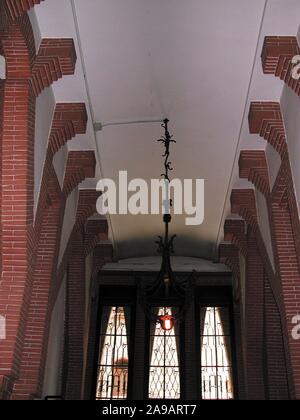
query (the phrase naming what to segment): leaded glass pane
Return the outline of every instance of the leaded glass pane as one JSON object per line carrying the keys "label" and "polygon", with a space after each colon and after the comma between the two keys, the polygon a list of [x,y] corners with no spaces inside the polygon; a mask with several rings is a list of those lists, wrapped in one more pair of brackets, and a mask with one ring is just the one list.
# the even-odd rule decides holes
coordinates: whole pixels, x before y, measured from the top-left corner
{"label": "leaded glass pane", "polygon": [[129,337],[128,335],[130,322],[129,309],[122,307],[104,307],[102,319],[100,339],[100,348],[97,386],[96,399],[103,400],[126,399],[128,388],[128,345]]}
{"label": "leaded glass pane", "polygon": [[[170,331],[164,331],[160,323],[155,324],[157,325],[152,325],[150,336],[150,361],[149,384],[149,398],[154,399],[180,399],[180,374],[179,351],[179,333],[177,325]],[[160,317],[167,314],[172,315],[172,308],[156,308],[156,312]]]}
{"label": "leaded glass pane", "polygon": [[234,396],[233,391],[232,368],[231,345],[229,313],[228,308],[209,307],[201,308],[200,318],[201,354],[201,372],[202,394],[202,399],[233,399]]}

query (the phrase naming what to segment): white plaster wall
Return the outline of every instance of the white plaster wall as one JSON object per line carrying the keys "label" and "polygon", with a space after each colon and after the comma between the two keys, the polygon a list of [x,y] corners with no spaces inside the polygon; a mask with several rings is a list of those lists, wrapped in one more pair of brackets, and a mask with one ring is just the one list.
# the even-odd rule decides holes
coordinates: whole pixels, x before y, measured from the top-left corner
{"label": "white plaster wall", "polygon": [[281,157],[269,143],[267,143],[266,149],[265,151],[268,168],[270,181],[270,185],[271,191],[273,188],[276,180],[281,164]]}
{"label": "white plaster wall", "polygon": [[290,158],[298,205],[299,207],[300,193],[300,167],[299,163],[300,151],[300,99],[292,90],[285,86],[282,94],[281,101],[281,107],[285,125]]}
{"label": "white plaster wall", "polygon": [[271,233],[269,219],[268,210],[266,200],[263,194],[256,190],[256,197],[258,217],[258,222],[267,251],[273,268],[275,267],[273,250],[272,246]]}
{"label": "white plaster wall", "polygon": [[36,111],[35,134],[35,166],[34,171],[35,175],[34,192],[34,196],[35,210],[36,210],[38,201],[42,177],[46,155],[51,127],[55,108],[55,100],[53,92],[51,87],[46,89],[38,96],[36,104]]}
{"label": "white plaster wall", "polygon": [[65,250],[76,219],[76,214],[79,194],[79,190],[75,189],[69,196],[67,200],[63,224],[60,250],[58,264],[59,265],[62,260],[63,256]]}
{"label": "white plaster wall", "polygon": [[0,55],[0,78],[1,80],[5,80],[6,76],[6,61],[4,57]]}
{"label": "white plaster wall", "polygon": [[41,34],[35,11],[34,8],[33,8],[28,11],[28,15],[32,26],[35,43],[36,51],[38,52],[42,37],[41,38]]}
{"label": "white plaster wall", "polygon": [[[55,106],[55,100],[52,88],[52,86],[42,91],[42,92],[38,97],[36,103],[35,139],[35,151],[34,174],[34,208],[36,212],[41,182],[49,137]],[[41,33],[34,9],[31,9],[28,14],[29,16],[33,31],[36,49],[38,51],[41,41]]]}
{"label": "white plaster wall", "polygon": [[67,160],[68,158],[68,146],[64,145],[55,155],[53,160],[53,164],[61,189],[63,189],[64,178]]}
{"label": "white plaster wall", "polygon": [[[118,262],[108,263],[103,266],[102,271],[127,271],[131,272],[138,271],[158,272],[161,266],[161,257],[157,256],[151,257],[134,258],[119,260]],[[217,264],[210,261],[199,258],[176,256],[171,256],[172,267],[174,272],[191,272],[194,270],[198,272],[228,272],[230,271],[225,265],[221,264]]]}
{"label": "white plaster wall", "polygon": [[62,368],[63,359],[64,337],[65,300],[66,284],[66,280],[65,278],[61,288],[52,314],[49,338],[47,358],[44,381],[43,392],[43,396],[59,396],[61,393],[61,386],[60,375]]}

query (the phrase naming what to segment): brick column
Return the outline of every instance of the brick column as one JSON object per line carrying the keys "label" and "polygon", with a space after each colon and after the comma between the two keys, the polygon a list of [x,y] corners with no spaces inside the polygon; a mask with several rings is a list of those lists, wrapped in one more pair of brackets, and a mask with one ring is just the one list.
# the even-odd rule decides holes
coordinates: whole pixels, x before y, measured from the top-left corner
{"label": "brick column", "polygon": [[258,400],[262,400],[266,399],[265,389],[264,372],[263,346],[264,342],[263,306],[264,298],[264,272],[263,265],[258,252],[255,235],[251,227],[249,227],[247,237],[246,280],[245,324],[247,341],[247,354],[246,358],[247,362],[247,377],[248,399]]}
{"label": "brick column", "polygon": [[[76,55],[73,40],[67,39],[42,40],[38,53],[36,55],[34,37],[30,21],[26,11],[40,1],[25,2],[21,0],[2,0],[1,5],[0,31],[1,35],[1,51],[6,61],[6,80],[0,84],[3,102],[1,116],[1,183],[0,198],[1,207],[0,248],[2,252],[2,258],[0,290],[0,314],[6,318],[7,330],[7,339],[0,343],[0,383],[4,390],[0,389],[0,396],[7,399],[11,397],[15,380],[19,377],[30,301],[32,293],[33,271],[37,255],[36,251],[39,239],[38,231],[33,224],[34,151],[35,107],[36,96],[46,87],[64,75],[73,74],[75,69]],[[31,387],[31,377],[29,371],[23,379],[25,384]]]}
{"label": "brick column", "polygon": [[[227,220],[225,224],[225,240],[235,242],[240,244],[240,248],[230,243],[224,243],[219,246],[219,258],[220,262],[228,266],[232,270],[234,286],[233,287],[234,292],[233,295],[234,324],[235,336],[235,349],[232,350],[236,352],[238,390],[238,396],[241,401],[247,399],[246,389],[245,354],[245,340],[244,321],[243,316],[244,310],[242,298],[241,281],[240,252],[241,253],[246,256],[245,237],[245,225],[244,221],[236,220]],[[233,230],[235,232],[235,236],[227,229],[230,229],[235,226]],[[241,248],[244,251],[240,251]]]}
{"label": "brick column", "polygon": [[[289,395],[287,376],[288,369],[285,354],[283,329],[282,328],[282,320],[285,320],[282,298],[282,294],[276,274],[266,266],[267,257],[266,252],[262,252],[262,248],[260,244],[259,248],[262,260],[265,268],[264,283],[264,329],[265,369],[267,398],[272,400],[277,399],[287,399]],[[264,194],[269,211],[269,219],[273,222],[272,212],[270,212],[270,207],[271,197],[270,193],[268,169],[264,151],[251,150],[241,152],[239,163],[240,177],[245,178],[252,182],[257,189]],[[263,240],[260,233],[256,238],[257,243],[262,244]],[[282,123],[279,117],[279,126],[275,129],[278,130]],[[268,118],[263,123],[264,126],[268,125]],[[272,229],[272,222],[269,227]],[[268,137],[274,137],[274,134]],[[273,242],[275,242],[273,233]]]}
{"label": "brick column", "polygon": [[[89,298],[90,313],[89,326],[89,336],[87,354],[86,366],[84,374],[83,393],[83,399],[88,400],[95,399],[94,390],[95,369],[96,369],[95,363],[97,363],[98,354],[96,354],[97,342],[96,343],[97,336],[99,306],[99,274],[104,264],[111,262],[113,258],[113,247],[108,243],[107,245],[100,245],[96,246],[93,252],[93,268],[91,290],[91,294]],[[135,394],[133,398],[138,399]],[[137,357],[144,356],[141,354]],[[138,390],[143,392],[143,389]],[[142,318],[144,315],[142,312]]]}
{"label": "brick column", "polygon": [[31,260],[32,256],[33,188],[34,121],[35,117],[35,98],[30,84],[31,68],[31,63],[34,57],[32,45],[33,36],[28,18],[25,16],[16,23],[10,22],[5,31],[1,34],[3,50],[7,65],[6,80],[2,83],[2,128],[1,157],[2,161],[1,176],[1,224],[0,231],[2,258],[0,292],[0,314],[6,318],[7,332],[7,339],[0,342],[0,398],[8,398],[12,389],[14,380],[18,375],[24,336],[24,327],[26,320],[29,300],[31,291],[32,275]]}
{"label": "brick column", "polygon": [[264,338],[266,357],[266,366],[265,368],[267,384],[267,398],[270,400],[286,400],[290,399],[287,374],[288,371],[286,361],[283,336],[280,312],[275,299],[268,277],[265,274],[264,283]]}
{"label": "brick column", "polygon": [[48,182],[47,188],[48,196],[48,205],[43,212],[34,273],[32,293],[26,329],[24,349],[22,356],[20,379],[15,383],[13,399],[23,399],[37,398],[41,396],[47,352],[51,314],[50,299],[53,287],[53,279],[57,272],[57,263],[60,247],[66,200],[69,195],[85,177],[93,177],[95,172],[95,158],[93,152],[70,152],[65,174],[63,191],[61,191],[53,166],[51,171],[52,175]]}
{"label": "brick column", "polygon": [[296,251],[296,243],[294,239],[292,219],[288,202],[285,194],[286,188],[284,177],[278,179],[278,182],[274,189],[272,197],[272,212],[274,224],[273,228],[275,233],[277,250],[277,257],[280,274],[286,322],[285,326],[287,334],[288,347],[291,366],[291,370],[289,376],[289,381],[293,387],[291,390],[291,398],[300,399],[300,366],[299,362],[300,346],[300,340],[293,340],[292,333],[293,326],[292,321],[293,317],[299,313],[300,290],[299,289],[300,275],[298,261],[298,255]]}
{"label": "brick column", "polygon": [[66,386],[66,393],[65,398],[68,400],[81,400],[81,393],[83,374],[83,347],[85,316],[85,265],[84,242],[84,234],[83,229],[77,232],[74,243],[72,255],[70,261],[67,283],[68,293],[68,303],[67,307],[69,312],[67,317],[70,321],[68,327],[68,378]]}
{"label": "brick column", "polygon": [[300,399],[300,368],[298,355],[300,351],[300,342],[292,338],[292,318],[299,313],[300,290],[298,286],[300,279],[300,228],[298,208],[294,187],[293,177],[291,168],[284,124],[279,103],[262,102],[251,104],[249,116],[250,133],[258,134],[269,142],[280,155],[282,162],[274,187],[267,200],[272,237],[276,269],[278,276],[278,284],[279,306],[281,313],[282,328],[286,357],[286,364],[288,372],[289,394],[292,399]]}
{"label": "brick column", "polygon": [[67,375],[65,383],[65,398],[68,400],[79,400],[83,398],[84,349],[84,330],[88,323],[86,319],[86,299],[85,266],[86,256],[90,253],[100,240],[107,240],[108,227],[106,220],[90,220],[85,227],[81,225],[74,237],[71,257],[69,263],[67,284],[68,292],[67,290],[68,299],[66,320],[69,320],[67,328],[68,332],[67,357],[66,361],[67,365],[66,371]]}

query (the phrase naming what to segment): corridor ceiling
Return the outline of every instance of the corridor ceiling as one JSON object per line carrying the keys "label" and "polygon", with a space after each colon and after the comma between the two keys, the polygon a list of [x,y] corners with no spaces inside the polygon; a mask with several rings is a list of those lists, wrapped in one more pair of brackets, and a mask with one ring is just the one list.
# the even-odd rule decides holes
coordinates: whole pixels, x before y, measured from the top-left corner
{"label": "corridor ceiling", "polygon": [[[31,20],[37,19],[41,34],[36,34],[37,42],[40,37],[73,37],[76,44],[78,59],[75,75],[60,80],[53,86],[57,102],[86,101],[89,114],[88,134],[76,137],[68,146],[73,150],[95,149],[98,165],[96,178],[81,186],[94,186],[100,177],[117,179],[119,170],[127,170],[130,178],[158,179],[162,171],[161,146],[155,141],[162,133],[160,123],[114,126],[108,126],[96,133],[93,128],[94,123],[101,123],[170,118],[170,128],[178,143],[172,148],[172,159],[175,169],[171,176],[178,178],[205,178],[205,219],[201,226],[193,227],[185,226],[184,217],[173,216],[172,232],[177,234],[176,255],[213,259],[218,242],[222,240],[222,227],[229,210],[229,195],[232,187],[246,185],[238,179],[237,162],[240,149],[264,148],[266,143],[249,133],[247,119],[251,100],[279,100],[283,86],[277,78],[263,75],[260,57],[264,36],[269,35],[295,35],[299,26],[300,8],[299,0],[63,0],[44,1],[30,12]],[[161,216],[129,216],[110,216],[111,236],[119,259],[155,255],[155,237],[163,232]]]}

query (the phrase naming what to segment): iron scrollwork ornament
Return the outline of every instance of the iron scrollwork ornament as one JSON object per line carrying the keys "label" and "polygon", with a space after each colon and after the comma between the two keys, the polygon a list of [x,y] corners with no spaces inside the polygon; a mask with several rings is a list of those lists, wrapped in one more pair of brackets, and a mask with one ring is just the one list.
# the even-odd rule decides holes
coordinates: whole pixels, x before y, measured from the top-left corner
{"label": "iron scrollwork ornament", "polygon": [[[173,272],[171,264],[171,255],[175,253],[174,246],[174,242],[176,235],[169,236],[169,226],[172,220],[171,211],[173,201],[169,198],[165,203],[165,213],[163,217],[163,221],[165,229],[164,237],[160,236],[156,243],[158,246],[158,253],[162,255],[162,261],[160,270],[156,279],[146,284],[140,280],[139,282],[141,303],[148,318],[152,321],[161,323],[161,319],[154,312],[154,308],[159,306],[168,307],[172,307],[172,317],[175,323],[182,321],[188,305],[189,301],[191,285],[193,274],[184,280],[178,280]],[[166,182],[166,189],[169,190],[170,176],[170,172],[174,170],[170,159],[171,149],[171,144],[176,142],[170,133],[168,126],[170,121],[166,118],[163,122],[162,127],[165,131],[163,137],[157,141],[162,143],[164,147],[164,173],[160,175]]]}

